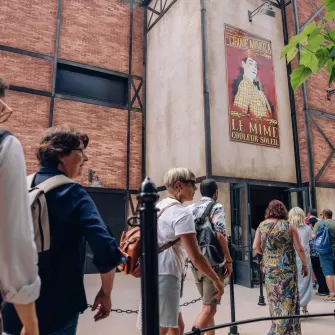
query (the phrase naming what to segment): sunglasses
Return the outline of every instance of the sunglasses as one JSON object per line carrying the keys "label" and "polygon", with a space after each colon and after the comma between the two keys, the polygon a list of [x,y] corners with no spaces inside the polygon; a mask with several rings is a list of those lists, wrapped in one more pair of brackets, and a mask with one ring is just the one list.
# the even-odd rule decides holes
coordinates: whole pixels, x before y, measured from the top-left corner
{"label": "sunglasses", "polygon": [[1,99],[0,100],[0,123],[6,122],[8,120],[12,113],[12,109]]}
{"label": "sunglasses", "polygon": [[194,189],[196,186],[196,182],[193,180],[181,180],[180,182],[187,184],[191,184],[193,187]]}

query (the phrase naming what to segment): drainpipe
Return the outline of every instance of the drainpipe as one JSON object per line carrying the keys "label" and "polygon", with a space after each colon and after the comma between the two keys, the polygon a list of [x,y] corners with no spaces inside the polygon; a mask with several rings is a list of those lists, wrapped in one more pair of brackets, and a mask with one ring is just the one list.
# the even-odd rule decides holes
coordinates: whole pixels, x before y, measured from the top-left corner
{"label": "drainpipe", "polygon": [[212,177],[211,147],[210,117],[210,110],[209,87],[209,82],[208,59],[208,51],[207,28],[206,3],[206,0],[200,0],[201,6],[201,21],[202,43],[202,53],[203,75],[203,84],[204,106],[204,116],[205,138],[205,151],[206,173],[206,177],[208,178]]}
{"label": "drainpipe", "polygon": [[[315,180],[314,171],[313,156],[311,136],[311,131],[309,121],[309,108],[308,104],[307,95],[306,83],[302,83],[303,102],[304,120],[306,140],[308,155],[309,178],[310,184],[310,189],[311,205],[313,208],[317,208],[316,195]],[[292,0],[294,19],[295,33],[298,34],[300,33],[299,20],[298,13],[297,0]],[[300,51],[298,51],[298,58],[300,62]]]}
{"label": "drainpipe", "polygon": [[[297,122],[296,115],[296,111],[294,93],[292,87],[290,83],[290,77],[292,70],[291,63],[286,63],[287,71],[287,79],[289,91],[289,95],[291,115],[292,128],[293,134],[295,163],[296,169],[296,177],[298,188],[302,187],[301,164],[300,160],[299,143]],[[281,3],[281,7],[282,21],[284,40],[284,44],[287,45],[289,41],[288,29],[287,25],[286,8],[285,1],[283,0]],[[303,209],[303,196],[299,191],[298,196],[298,205]]]}

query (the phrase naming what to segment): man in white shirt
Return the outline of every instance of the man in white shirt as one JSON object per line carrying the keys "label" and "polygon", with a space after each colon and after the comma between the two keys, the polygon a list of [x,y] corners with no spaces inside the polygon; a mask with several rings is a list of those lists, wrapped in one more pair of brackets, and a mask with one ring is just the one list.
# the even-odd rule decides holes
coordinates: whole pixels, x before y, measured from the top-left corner
{"label": "man in white shirt", "polygon": [[[38,324],[35,308],[35,300],[39,297],[40,287],[40,279],[38,275],[37,259],[37,251],[35,246],[32,220],[28,197],[26,177],[26,170],[24,156],[21,144],[14,136],[4,130],[0,130],[0,250],[0,300],[14,304],[22,322],[23,326],[22,334],[29,335],[39,335]],[[0,123],[7,121],[12,112],[11,108],[5,102],[5,94],[8,87],[3,79],[0,78]],[[2,329],[0,324],[0,334]]]}

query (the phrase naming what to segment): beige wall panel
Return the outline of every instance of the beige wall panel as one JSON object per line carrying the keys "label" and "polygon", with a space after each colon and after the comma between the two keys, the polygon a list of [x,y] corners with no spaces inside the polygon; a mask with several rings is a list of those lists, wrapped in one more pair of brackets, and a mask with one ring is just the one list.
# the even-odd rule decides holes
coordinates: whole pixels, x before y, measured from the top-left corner
{"label": "beige wall panel", "polygon": [[[335,189],[329,188],[316,188],[317,206],[318,214],[322,214],[322,210],[327,208],[332,210],[335,215]],[[333,217],[335,216],[334,214]]]}
{"label": "beige wall panel", "polygon": [[172,7],[148,34],[147,99],[147,150],[147,169],[146,174],[150,176],[157,186],[163,185],[163,178],[166,171],[172,167],[182,166],[190,168],[198,177],[205,176],[205,150],[202,73],[201,26],[200,1],[182,0],[175,3]]}
{"label": "beige wall panel", "polygon": [[[280,60],[280,53],[283,46],[283,36],[280,10],[276,9],[276,18],[260,14],[254,17],[252,24],[248,20],[248,9],[253,10],[260,4],[260,0],[207,0],[207,13],[209,48],[210,103],[211,111],[211,131],[213,175],[290,182],[296,182],[294,152],[287,80],[286,64],[284,59]],[[278,116],[280,136],[280,149],[265,147],[256,145],[230,141],[229,136],[228,95],[226,79],[226,70],[224,28],[225,23],[250,32],[271,41],[276,85],[275,83],[278,108]]]}

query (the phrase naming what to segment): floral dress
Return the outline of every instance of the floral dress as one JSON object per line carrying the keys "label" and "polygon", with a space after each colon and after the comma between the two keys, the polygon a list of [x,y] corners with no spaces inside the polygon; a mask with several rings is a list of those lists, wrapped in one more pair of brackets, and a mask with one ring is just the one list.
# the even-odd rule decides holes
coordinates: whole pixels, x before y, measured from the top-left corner
{"label": "floral dress", "polygon": [[[265,221],[260,224],[259,229],[261,237],[261,244],[263,252],[264,271],[266,288],[270,312],[271,317],[281,316],[300,315],[300,309],[297,268],[296,261],[296,255],[293,243],[293,239],[289,231],[289,222],[282,220],[277,223],[270,221]],[[301,335],[301,327],[299,319],[274,320],[268,335]],[[275,225],[270,233],[270,231],[274,223]]]}

